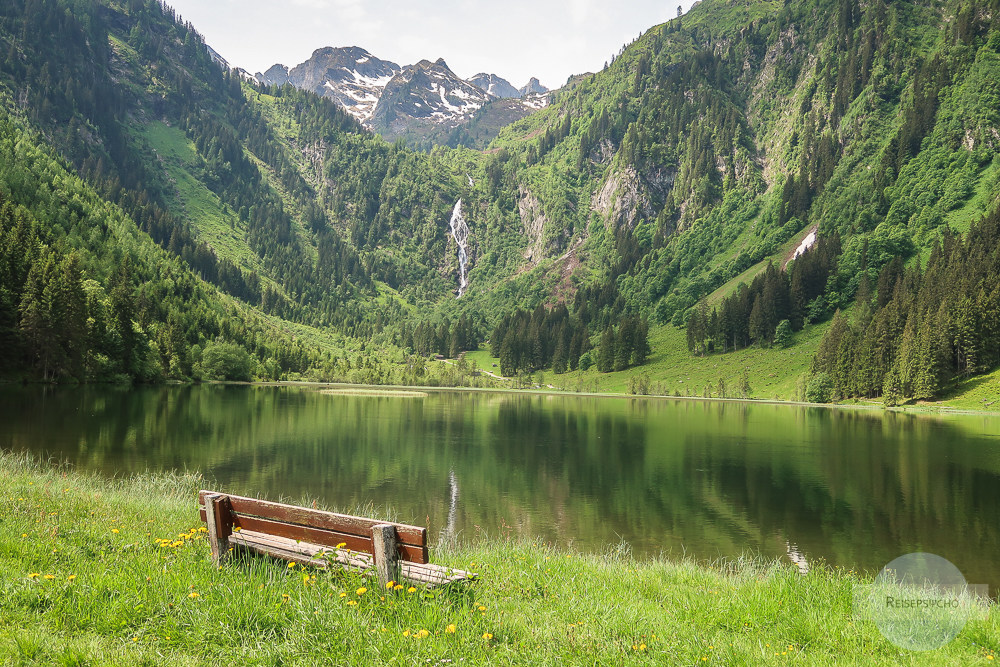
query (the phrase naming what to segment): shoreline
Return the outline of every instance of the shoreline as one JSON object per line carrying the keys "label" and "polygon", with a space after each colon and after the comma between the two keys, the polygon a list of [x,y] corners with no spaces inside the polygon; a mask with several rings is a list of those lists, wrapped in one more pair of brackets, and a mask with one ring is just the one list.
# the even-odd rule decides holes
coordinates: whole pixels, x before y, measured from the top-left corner
{"label": "shoreline", "polygon": [[124,385],[93,383],[55,383],[0,380],[0,386],[18,386],[75,387],[100,386],[107,387],[212,386],[286,387],[344,390],[324,392],[334,395],[401,397],[420,397],[429,393],[462,392],[593,398],[660,400],[749,404],[848,410],[892,412],[902,414],[936,416],[971,416],[1000,417],[1000,410],[982,410],[930,404],[907,405],[888,407],[875,403],[817,403],[769,398],[729,398],[600,392],[582,392],[546,388],[526,389],[495,387],[459,387],[420,385],[372,385],[351,383],[302,380],[264,381],[213,381],[193,382],[167,381],[160,385]]}

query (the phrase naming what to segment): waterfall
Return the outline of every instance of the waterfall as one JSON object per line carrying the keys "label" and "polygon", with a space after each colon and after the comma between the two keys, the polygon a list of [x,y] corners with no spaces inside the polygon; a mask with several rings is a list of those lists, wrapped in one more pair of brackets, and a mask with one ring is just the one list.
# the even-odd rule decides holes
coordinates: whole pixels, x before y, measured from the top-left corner
{"label": "waterfall", "polygon": [[458,247],[458,256],[460,272],[460,283],[458,293],[458,297],[462,296],[468,284],[467,273],[467,265],[468,261],[467,252],[467,243],[469,232],[468,228],[462,213],[462,201],[460,198],[454,207],[450,222],[451,233]]}

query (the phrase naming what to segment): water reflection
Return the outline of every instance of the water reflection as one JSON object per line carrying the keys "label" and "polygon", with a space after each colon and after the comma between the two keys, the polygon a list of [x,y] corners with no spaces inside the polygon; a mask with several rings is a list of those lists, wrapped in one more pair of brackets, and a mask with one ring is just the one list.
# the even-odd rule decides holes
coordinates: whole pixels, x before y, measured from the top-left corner
{"label": "water reflection", "polygon": [[903,553],[924,549],[951,559],[973,583],[999,583],[1000,561],[1000,419],[980,416],[935,419],[904,414],[734,403],[432,392],[425,398],[329,395],[303,388],[204,386],[126,390],[103,388],[6,388],[0,391],[0,447],[46,453],[110,475],[157,468],[198,470],[234,492],[277,498],[311,497],[348,510],[366,504],[391,507],[400,520],[423,524],[443,541],[506,529],[596,551],[625,539],[637,554],[684,553],[707,559],[753,552],[812,565],[816,560],[876,570]]}

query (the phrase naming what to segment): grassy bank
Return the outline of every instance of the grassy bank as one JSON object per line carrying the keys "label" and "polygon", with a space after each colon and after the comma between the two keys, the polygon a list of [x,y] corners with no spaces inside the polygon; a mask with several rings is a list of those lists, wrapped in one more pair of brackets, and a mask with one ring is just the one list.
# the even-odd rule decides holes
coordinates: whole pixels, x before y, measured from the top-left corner
{"label": "grassy bank", "polygon": [[[653,351],[645,365],[616,372],[600,373],[593,367],[586,371],[571,371],[558,375],[549,370],[531,374],[531,380],[562,391],[619,394],[629,394],[643,379],[649,393],[656,395],[704,397],[706,385],[712,387],[712,397],[718,397],[720,379],[726,384],[728,397],[737,397],[740,378],[745,371],[751,388],[750,398],[793,402],[803,400],[802,393],[810,373],[812,360],[830,322],[826,322],[795,334],[794,344],[788,348],[745,348],[735,352],[698,357],[687,352],[684,330],[667,325],[651,329],[650,340]],[[941,394],[937,400],[910,402],[903,409],[921,412],[936,411],[953,411],[1000,412],[1000,368],[992,372],[957,382]],[[479,368],[499,374],[499,359],[490,356],[488,349],[466,353],[466,358]],[[881,400],[861,401],[849,400],[840,405],[884,408]],[[513,387],[517,384],[513,378],[500,382]]]}
{"label": "grassy bank", "polygon": [[476,538],[464,546],[432,550],[433,561],[481,572],[482,580],[461,591],[432,594],[421,590],[386,592],[359,576],[301,570],[258,558],[214,568],[195,510],[195,491],[205,483],[197,476],[146,475],[113,482],[4,453],[0,458],[4,495],[0,517],[0,657],[4,664],[245,664],[249,665],[328,664],[737,664],[994,664],[1000,644],[1000,615],[995,611],[968,624],[958,638],[943,649],[928,653],[907,653],[884,640],[874,625],[852,616],[852,590],[863,580],[848,571],[817,568],[802,576],[791,564],[734,563],[712,568],[684,562],[634,561],[624,554],[586,555],[496,536]]}

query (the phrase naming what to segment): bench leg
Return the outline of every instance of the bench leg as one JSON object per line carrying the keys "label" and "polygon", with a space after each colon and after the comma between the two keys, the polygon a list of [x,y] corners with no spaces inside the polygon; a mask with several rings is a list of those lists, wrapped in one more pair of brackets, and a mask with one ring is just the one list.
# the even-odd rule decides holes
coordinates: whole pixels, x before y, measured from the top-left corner
{"label": "bench leg", "polygon": [[232,522],[228,497],[220,494],[213,494],[205,497],[206,521],[209,541],[214,562],[219,565],[224,564],[228,559],[230,552],[229,540],[232,530]]}
{"label": "bench leg", "polygon": [[383,587],[390,581],[399,582],[401,571],[396,530],[392,524],[380,524],[372,527],[373,551],[373,559],[379,582]]}

